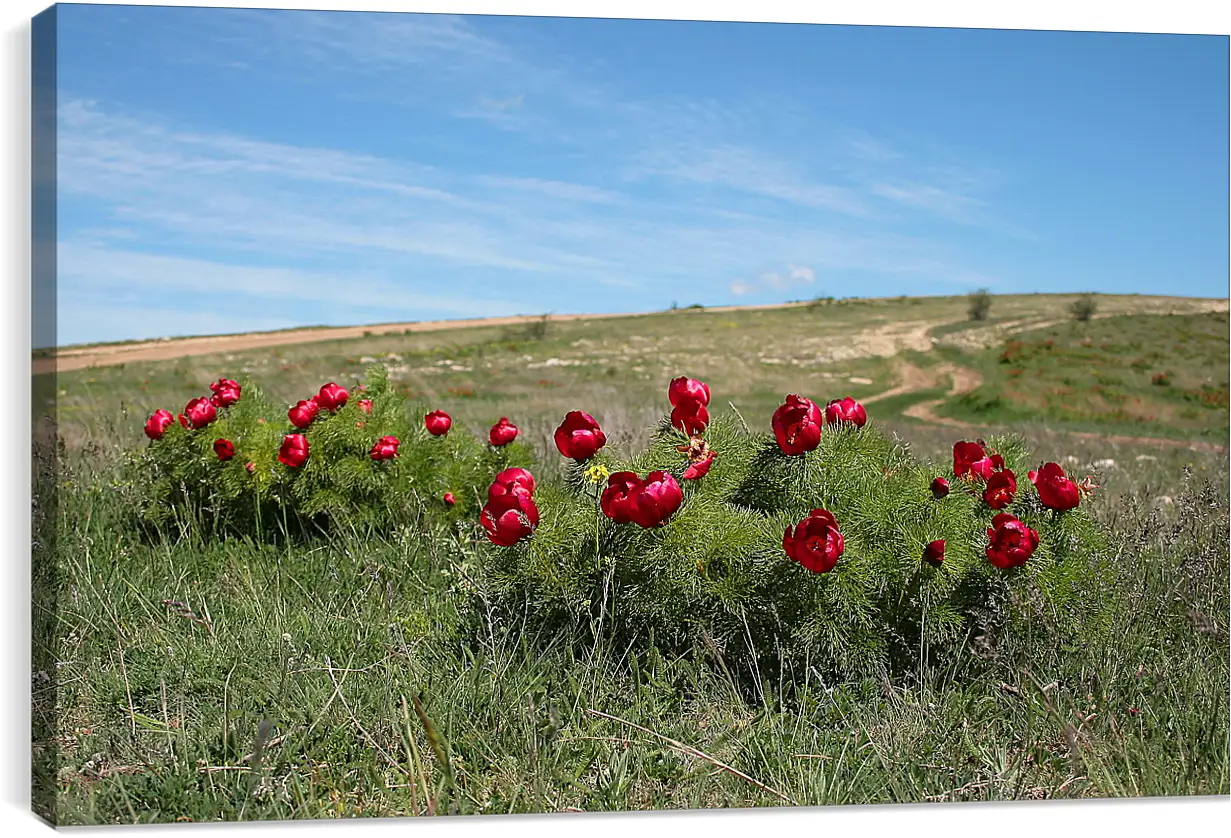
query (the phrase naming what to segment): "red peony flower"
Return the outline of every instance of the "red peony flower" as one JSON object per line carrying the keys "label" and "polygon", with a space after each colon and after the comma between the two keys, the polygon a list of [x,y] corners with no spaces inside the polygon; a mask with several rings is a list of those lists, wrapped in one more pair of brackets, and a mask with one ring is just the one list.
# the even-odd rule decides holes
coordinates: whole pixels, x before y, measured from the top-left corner
{"label": "red peony flower", "polygon": [[399,444],[399,440],[394,436],[386,435],[379,439],[372,447],[370,451],[370,458],[375,461],[380,461],[392,459],[398,456],[397,451]]}
{"label": "red peony flower", "polygon": [[306,429],[316,417],[319,411],[319,407],[315,398],[297,401],[297,404],[288,411],[288,417],[293,425],[297,428],[302,429]]}
{"label": "red peony flower", "polygon": [[1054,462],[1048,462],[1038,471],[1028,471],[1028,478],[1035,486],[1044,506],[1059,511],[1065,511],[1078,507],[1080,500],[1079,485],[1067,477],[1061,466]]}
{"label": "red peony flower", "polygon": [[145,424],[144,429],[146,436],[152,440],[161,439],[169,427],[174,423],[175,419],[173,415],[168,411],[164,409],[158,409],[149,418]]}
{"label": "red peony flower", "polygon": [[1039,542],[1038,533],[1009,513],[1001,513],[992,518],[992,527],[987,530],[989,541],[986,554],[990,562],[996,567],[1003,570],[1023,565],[1031,557]]}
{"label": "red peony flower", "polygon": [[940,539],[928,543],[925,547],[923,555],[923,560],[934,567],[938,567],[945,561],[945,551],[946,543],[944,539]]}
{"label": "red peony flower", "polygon": [[215,440],[213,447],[218,459],[222,461],[228,461],[235,455],[235,448],[232,442],[223,438]]}
{"label": "red peony flower", "polygon": [[450,430],[452,422],[451,417],[445,412],[441,410],[435,410],[425,416],[425,426],[429,433],[435,436],[443,436]]}
{"label": "red peony flower", "polygon": [[446,492],[443,497],[443,500],[446,505],[451,506],[455,505],[456,500],[452,492]]}
{"label": "red peony flower", "polygon": [[539,521],[538,508],[529,496],[504,495],[488,501],[481,512],[480,521],[487,532],[489,540],[500,546],[511,546],[532,535]]}
{"label": "red peony flower", "polygon": [[332,381],[322,386],[316,398],[319,407],[331,412],[335,412],[345,406],[350,395],[347,390]]}
{"label": "red peony flower", "polygon": [[497,447],[506,445],[512,442],[517,436],[519,432],[518,428],[509,421],[507,417],[501,417],[499,421],[491,428],[489,435],[489,440],[492,445]]}
{"label": "red peony flower", "polygon": [[366,414],[371,414],[372,408],[372,401],[367,399],[362,399],[357,402],[358,407]]}
{"label": "red peony flower", "polygon": [[489,501],[505,495],[512,495],[528,498],[532,497],[536,485],[534,477],[528,470],[518,467],[511,467],[499,473],[490,486],[488,492]]}
{"label": "red peony flower", "polygon": [[279,450],[278,461],[291,468],[299,468],[306,462],[309,452],[309,445],[305,436],[301,434],[288,434],[284,438]]}
{"label": "red peony flower", "polygon": [[940,499],[945,497],[949,494],[950,490],[949,482],[944,477],[936,477],[931,483],[930,487],[935,499]]}
{"label": "red peony flower", "polygon": [[714,452],[710,452],[704,459],[695,463],[691,463],[686,469],[682,475],[683,479],[690,480],[696,480],[706,475],[712,466],[715,456]]}
{"label": "red peony flower", "polygon": [[190,426],[196,429],[203,428],[215,420],[217,416],[217,412],[213,403],[208,399],[202,397],[191,400],[186,407],[184,413]]}
{"label": "red peony flower", "polygon": [[772,427],[780,449],[787,455],[799,455],[816,449],[820,442],[822,422],[822,414],[820,408],[811,400],[792,394],[786,397],[786,402],[776,410],[772,418]]}
{"label": "red peony flower", "polygon": [[699,380],[683,377],[679,377],[670,382],[668,394],[671,405],[675,408],[685,408],[685,414],[694,408],[707,406],[710,400],[710,390],[708,386]]}
{"label": "red peony flower", "polygon": [[636,505],[636,497],[643,484],[639,476],[632,472],[617,472],[609,475],[607,488],[603,492],[600,499],[600,508],[607,517],[619,523],[630,523],[633,519],[633,510]]}
{"label": "red peony flower", "polygon": [[[954,464],[954,476],[958,478],[966,477],[988,479],[996,467],[992,459],[988,457],[982,445],[977,442],[961,441],[955,443],[953,450]],[[1000,467],[1003,468],[1003,459],[1000,459]]]}
{"label": "red peony flower", "polygon": [[787,527],[783,539],[783,547],[788,557],[797,562],[813,573],[823,573],[831,571],[844,551],[844,539],[839,530],[835,517],[827,510],[815,509],[794,527]]}
{"label": "red peony flower", "polygon": [[188,419],[182,412],[176,416],[179,424],[187,430],[190,426]]}
{"label": "red peony flower", "polygon": [[983,497],[988,506],[996,510],[1003,509],[1014,501],[1017,486],[1015,476],[1011,470],[1004,469],[993,473],[987,482]]}
{"label": "red peony flower", "polygon": [[832,400],[825,409],[825,418],[827,423],[833,424],[848,423],[862,428],[867,420],[866,409],[858,402],[849,396],[839,400]]}
{"label": "red peony flower", "polygon": [[635,504],[631,505],[629,511],[632,521],[645,528],[661,527],[677,511],[683,500],[682,490],[674,478],[668,472],[659,470],[649,473],[635,494]]}
{"label": "red peony flower", "polygon": [[221,378],[216,382],[210,385],[210,389],[214,394],[210,401],[218,408],[229,407],[240,400],[241,390],[240,386],[235,380]]}
{"label": "red peony flower", "polygon": [[579,461],[590,458],[606,444],[606,437],[597,422],[589,415],[580,411],[571,411],[566,414],[563,422],[555,431],[554,440],[558,449],[563,456]]}
{"label": "red peony flower", "polygon": [[672,409],[670,418],[672,426],[691,436],[695,436],[704,432],[710,421],[708,410],[704,405],[685,404]]}

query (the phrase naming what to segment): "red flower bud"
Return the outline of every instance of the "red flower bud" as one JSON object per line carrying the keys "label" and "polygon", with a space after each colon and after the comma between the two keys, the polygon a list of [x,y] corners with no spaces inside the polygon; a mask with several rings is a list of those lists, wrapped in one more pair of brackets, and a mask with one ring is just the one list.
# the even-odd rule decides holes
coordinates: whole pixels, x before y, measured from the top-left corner
{"label": "red flower bud", "polygon": [[214,404],[204,397],[191,400],[187,405],[184,413],[190,426],[197,429],[207,426],[216,419],[217,413]]}
{"label": "red flower bud", "polygon": [[783,539],[783,547],[786,555],[813,573],[826,573],[833,569],[838,559],[844,553],[844,539],[838,528],[835,517],[827,510],[815,509],[794,527],[787,527]]}
{"label": "red flower bud", "polygon": [[255,471],[255,466],[253,462],[250,461],[245,464],[245,469],[252,475]]}
{"label": "red flower bud", "polygon": [[820,408],[809,399],[793,394],[786,396],[785,403],[776,410],[772,418],[772,427],[780,449],[787,455],[799,455],[816,449],[819,445],[821,435],[822,415]]}
{"label": "red flower bud", "polygon": [[186,429],[188,429],[190,426],[189,422],[186,416],[182,412],[176,416],[180,425]]}
{"label": "red flower bud", "polygon": [[1039,497],[1044,506],[1059,511],[1065,511],[1078,507],[1080,500],[1079,485],[1068,478],[1060,465],[1050,461],[1038,471],[1030,471],[1027,476],[1037,489]]}
{"label": "red flower bud", "polygon": [[687,480],[696,480],[706,475],[710,469],[715,458],[715,454],[711,451],[704,459],[698,462],[690,464],[683,473],[682,477]]}
{"label": "red flower bud", "polygon": [[370,453],[371,460],[377,461],[388,460],[397,457],[397,451],[399,444],[397,437],[387,435],[379,439],[372,447]]}
{"label": "red flower bud", "polygon": [[683,377],[679,377],[670,382],[668,394],[671,405],[675,408],[685,408],[685,414],[692,412],[694,408],[707,406],[710,400],[710,390],[708,386],[699,380]]}
{"label": "red flower bud", "polygon": [[371,414],[372,408],[372,401],[367,399],[362,399],[357,402],[358,407],[366,414]]}
{"label": "red flower bud", "polygon": [[983,497],[988,506],[995,510],[1003,509],[1014,501],[1017,486],[1015,476],[1012,471],[1007,469],[993,473],[987,482]]}
{"label": "red flower bud", "polygon": [[424,417],[425,426],[429,433],[435,436],[443,436],[450,430],[452,422],[451,417],[445,412],[441,410],[435,410]]}
{"label": "red flower bud", "polygon": [[1023,565],[1033,553],[1039,542],[1038,534],[1010,513],[1001,513],[992,518],[992,527],[987,530],[989,544],[986,550],[986,556],[993,565],[1002,570]]}
{"label": "red flower bud", "polygon": [[456,500],[452,492],[446,492],[443,497],[444,503],[449,506],[455,506]]}
{"label": "red flower bud", "polygon": [[345,406],[349,397],[348,391],[335,383],[330,382],[322,386],[316,398],[319,407],[331,412],[335,412]]}
{"label": "red flower bud", "polygon": [[867,420],[866,410],[860,403],[848,396],[840,400],[831,401],[827,406],[825,412],[826,422],[830,424],[848,423],[862,428]]}
{"label": "red flower bud", "polygon": [[943,498],[949,494],[950,490],[949,482],[945,478],[937,476],[931,483],[930,487],[935,499],[939,499]]}
{"label": "red flower bud", "polygon": [[288,411],[288,417],[291,423],[297,428],[302,429],[306,429],[316,417],[319,411],[319,407],[315,398],[311,399],[298,401],[297,404]]}
{"label": "red flower bud", "polygon": [[489,433],[489,440],[492,445],[498,447],[506,445],[514,441],[518,434],[518,428],[509,421],[507,417],[501,417],[499,421],[492,427]]}
{"label": "red flower bud", "polygon": [[481,511],[480,522],[487,532],[489,540],[500,546],[511,546],[532,535],[539,521],[538,508],[529,496],[504,495],[490,500]]}
{"label": "red flower bud", "polygon": [[146,436],[152,440],[161,439],[165,432],[175,421],[174,416],[168,411],[164,409],[158,409],[149,418],[145,424],[144,429]]}
{"label": "red flower bud", "polygon": [[645,528],[662,526],[679,508],[683,499],[682,491],[675,479],[668,472],[659,470],[650,473],[635,493],[635,503],[629,510],[632,521]]}
{"label": "red flower bud", "polygon": [[928,543],[925,547],[923,555],[923,560],[934,567],[938,567],[945,561],[945,551],[946,543],[944,539],[939,539]]}
{"label": "red flower bud", "polygon": [[210,385],[210,389],[214,394],[210,401],[217,407],[222,408],[231,406],[240,400],[241,390],[240,386],[235,380],[221,378],[216,382]]}
{"label": "red flower bud", "polygon": [[556,430],[554,436],[555,444],[562,455],[579,461],[590,458],[606,444],[606,437],[597,422],[589,415],[580,411],[571,411],[566,414],[563,422]]}
{"label": "red flower bud", "polygon": [[489,487],[488,494],[489,501],[505,495],[512,495],[528,498],[532,497],[536,485],[534,477],[528,470],[518,467],[511,467],[499,473]]}
{"label": "red flower bud", "polygon": [[672,426],[691,436],[695,436],[704,432],[710,421],[708,410],[704,405],[690,404],[684,404],[673,409],[670,416]]}
{"label": "red flower bud", "polygon": [[278,461],[291,468],[299,468],[306,462],[309,452],[309,445],[305,436],[301,434],[288,434],[284,438],[279,450]]}
{"label": "red flower bud", "polygon": [[607,488],[603,492],[600,499],[600,508],[605,515],[618,523],[630,523],[633,519],[632,515],[636,502],[636,495],[644,483],[634,472],[617,472],[609,475]]}
{"label": "red flower bud", "polygon": [[[982,445],[977,442],[960,441],[955,443],[953,451],[954,463],[954,476],[958,478],[966,477],[988,479],[991,475],[995,467],[994,462],[987,455]],[[1003,467],[1003,459],[1000,466]]]}
{"label": "red flower bud", "polygon": [[223,438],[215,440],[213,447],[218,459],[222,461],[228,461],[235,455],[235,448],[232,442]]}

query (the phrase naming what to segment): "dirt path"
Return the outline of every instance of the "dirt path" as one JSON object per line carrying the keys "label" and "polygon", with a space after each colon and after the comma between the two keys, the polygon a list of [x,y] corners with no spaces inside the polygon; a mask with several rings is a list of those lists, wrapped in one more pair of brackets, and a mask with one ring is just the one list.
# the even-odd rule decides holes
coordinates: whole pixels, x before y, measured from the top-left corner
{"label": "dirt path", "polygon": [[861,403],[866,405],[899,395],[929,389],[936,386],[937,381],[936,370],[929,370],[918,367],[908,362],[903,362],[899,370],[900,381],[898,385],[882,392],[862,399]]}
{"label": "dirt path", "polygon": [[[926,370],[905,362],[900,370],[901,380],[897,386],[862,400],[864,404],[873,403],[890,397],[934,388],[944,376],[949,376],[951,384],[945,398],[926,400],[910,406],[902,414],[928,424],[966,430],[981,427],[970,423],[937,414],[934,410],[948,398],[972,392],[982,383],[981,375],[972,369],[947,364]],[[1227,446],[1208,442],[1059,430],[1056,431],[1075,438],[1100,440],[1120,444],[1151,446],[1163,448],[1180,448],[1213,453],[1226,453]]]}
{"label": "dirt path", "polygon": [[950,375],[951,385],[945,398],[929,400],[912,405],[904,411],[904,415],[929,423],[961,428],[973,427],[968,423],[935,413],[935,409],[948,398],[972,392],[982,383],[981,375],[974,369],[945,365],[936,372]]}

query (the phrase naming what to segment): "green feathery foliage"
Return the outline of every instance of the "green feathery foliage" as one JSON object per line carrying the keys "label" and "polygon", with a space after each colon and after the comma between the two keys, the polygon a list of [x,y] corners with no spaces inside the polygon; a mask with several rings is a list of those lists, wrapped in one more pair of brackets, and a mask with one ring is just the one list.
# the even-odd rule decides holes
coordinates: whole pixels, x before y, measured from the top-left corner
{"label": "green feathery foliage", "polygon": [[[241,382],[243,397],[231,407],[219,409],[217,420],[196,431],[174,423],[161,438],[128,459],[126,488],[140,519],[150,526],[166,529],[178,521],[194,520],[216,534],[245,534],[261,540],[291,531],[322,529],[344,519],[350,526],[381,528],[432,520],[451,526],[477,517],[483,501],[482,491],[495,473],[507,465],[528,463],[529,451],[516,442],[497,450],[457,427],[441,438],[429,435],[422,421],[427,409],[421,404],[408,405],[391,387],[384,367],[373,367],[361,388],[353,388],[346,405],[333,414],[323,410],[306,431],[292,427],[283,406],[270,404],[250,381]],[[309,457],[301,467],[290,467],[278,461],[279,448],[286,433],[303,433],[309,444]],[[400,444],[395,459],[374,462],[370,455],[373,444],[384,435],[396,436]],[[229,439],[235,446],[234,458],[221,462],[213,448],[217,439]],[[372,401],[370,415],[358,405],[361,398]],[[452,507],[443,500],[447,492],[456,499]]]}
{"label": "green feathery foliage", "polygon": [[[977,635],[997,653],[1026,649],[1038,625],[1037,642],[1075,642],[1100,628],[1108,598],[1100,587],[1107,550],[1096,527],[1080,508],[1058,515],[1043,507],[1025,475],[1035,464],[1019,439],[1005,438],[990,443],[1019,477],[1016,501],[1007,509],[1040,533],[1040,545],[1025,566],[1006,572],[993,567],[985,555],[993,515],[974,485],[952,478],[953,492],[935,500],[929,483],[952,469],[921,462],[875,427],[827,426],[817,450],[801,456],[784,456],[770,435],[750,432],[736,414],[717,415],[704,436],[718,456],[708,474],[697,481],[682,480],[687,458],[676,448],[688,441],[664,420],[648,450],[623,463],[600,451],[593,461],[571,467],[564,486],[541,486],[535,498],[543,518],[532,538],[509,548],[485,544],[478,557],[485,606],[511,619],[546,626],[564,622],[616,633],[632,644],[653,637],[655,643],[685,650],[700,640],[717,648],[726,661],[760,672],[790,662],[853,676],[904,667]],[[684,492],[683,505],[664,527],[646,530],[634,524],[616,524],[602,514],[598,501],[608,472],[633,471],[642,476],[659,468],[674,474]],[[833,572],[815,575],[786,556],[782,544],[784,532],[814,509],[827,509],[836,516],[846,547]],[[947,558],[939,568],[921,561],[926,544],[944,538]]]}

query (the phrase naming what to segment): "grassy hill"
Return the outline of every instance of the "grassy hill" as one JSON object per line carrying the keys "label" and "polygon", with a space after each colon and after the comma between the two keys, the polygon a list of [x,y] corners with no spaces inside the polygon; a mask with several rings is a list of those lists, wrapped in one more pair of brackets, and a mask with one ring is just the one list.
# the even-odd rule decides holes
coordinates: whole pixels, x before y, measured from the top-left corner
{"label": "grassy hill", "polygon": [[[988,321],[970,321],[964,297],[834,301],[755,311],[682,310],[647,316],[419,331],[75,370],[56,379],[64,453],[35,452],[45,492],[35,507],[35,775],[57,794],[39,803],[63,823],[371,816],[1228,793],[1228,503],[1227,438],[1228,324],[1225,301],[1105,296],[1090,322],[1073,322],[1067,296],[995,297]],[[683,373],[709,382],[715,407],[734,406],[749,424],[764,427],[785,393],[864,399],[872,419],[945,469],[953,441],[1004,427],[1022,432],[1035,453],[1101,485],[1088,504],[1117,551],[1116,585],[1132,605],[1116,616],[1109,641],[1053,649],[1024,670],[1001,663],[988,637],[973,637],[943,660],[921,660],[906,677],[826,683],[807,673],[790,683],[728,671],[720,650],[699,647],[687,656],[637,655],[612,643],[527,635],[517,624],[495,625],[480,639],[463,637],[455,592],[468,583],[450,544],[406,531],[340,530],[321,540],[272,544],[213,537],[204,526],[137,539],[117,487],[119,454],[145,445],[140,426],[155,407],[178,410],[220,376],[247,378],[288,404],[332,380],[349,384],[374,362],[386,363],[399,387],[478,431],[507,414],[541,450],[566,409],[593,412],[620,450],[640,446],[666,407],[667,381]]]}

